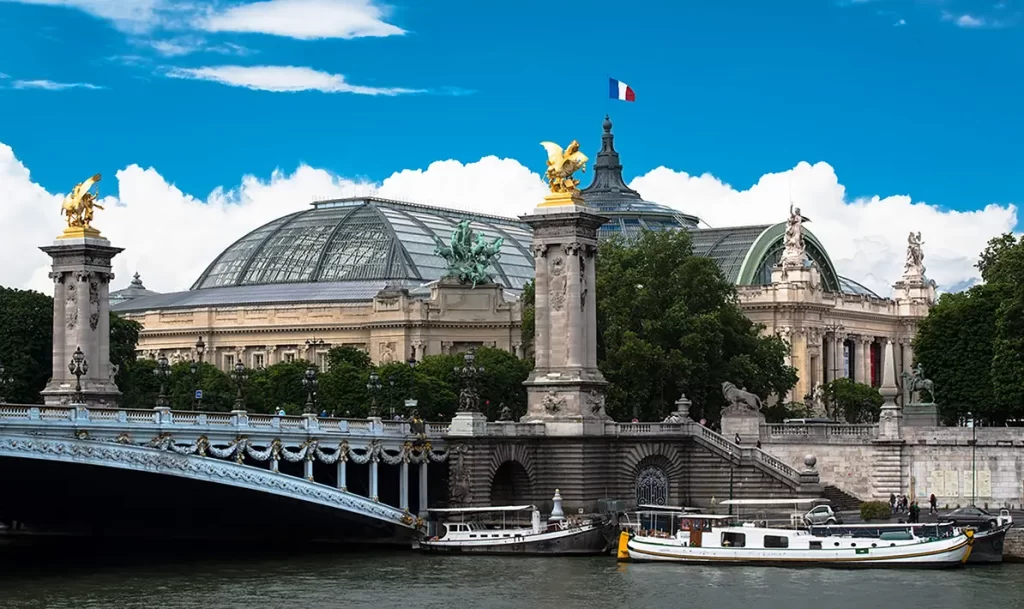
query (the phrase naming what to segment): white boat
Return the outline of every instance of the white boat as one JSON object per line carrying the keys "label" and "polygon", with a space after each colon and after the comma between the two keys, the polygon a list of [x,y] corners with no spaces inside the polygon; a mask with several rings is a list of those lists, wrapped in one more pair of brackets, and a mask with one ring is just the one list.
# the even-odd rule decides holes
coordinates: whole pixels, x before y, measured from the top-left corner
{"label": "white boat", "polygon": [[873,537],[844,532],[816,531],[778,527],[756,526],[754,522],[738,523],[733,515],[707,515],[655,510],[636,512],[631,525],[620,533],[617,556],[620,560],[644,562],[676,562],[706,564],[754,564],[770,566],[887,567],[899,566],[916,567],[952,567],[962,565],[970,556],[973,540],[973,531],[953,531],[946,537],[918,536],[913,529]]}
{"label": "white boat", "polygon": [[[550,523],[542,523],[539,510],[533,505],[434,509],[428,510],[430,534],[413,543],[413,548],[424,552],[526,555],[595,555],[606,554],[610,548],[608,536],[610,521],[604,518],[564,517]],[[521,515],[530,513],[529,525],[523,525]]]}

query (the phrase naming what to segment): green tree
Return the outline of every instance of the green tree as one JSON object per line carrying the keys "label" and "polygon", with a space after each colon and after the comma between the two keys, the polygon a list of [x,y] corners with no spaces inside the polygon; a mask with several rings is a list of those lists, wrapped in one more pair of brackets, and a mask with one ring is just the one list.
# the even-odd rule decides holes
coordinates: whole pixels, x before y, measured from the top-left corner
{"label": "green tree", "polygon": [[[244,389],[245,408],[250,412],[267,414],[272,413],[279,407],[283,407],[288,414],[301,414],[304,410],[307,399],[307,392],[302,382],[310,362],[303,360],[297,360],[290,362],[282,362],[257,370],[250,370],[248,380]],[[317,412],[327,404],[317,404]]]}
{"label": "green tree", "polygon": [[848,378],[839,378],[829,383],[824,386],[824,398],[834,416],[841,412],[845,421],[849,423],[869,423],[877,421],[884,400],[878,390],[866,384],[856,382]]}
{"label": "green tree", "polygon": [[635,416],[647,420],[664,417],[682,392],[692,399],[694,416],[716,419],[723,403],[721,383],[728,380],[766,399],[769,394],[785,395],[797,382],[796,370],[783,362],[789,347],[778,336],[761,337],[761,328],[747,319],[737,305],[735,289],[712,260],[694,254],[689,234],[684,231],[647,231],[630,244],[616,238],[601,244],[597,261],[598,346],[599,366],[610,383],[607,404],[608,413],[619,420]]}
{"label": "green tree", "polygon": [[524,287],[520,297],[522,305],[521,310],[521,334],[524,344],[533,344],[535,333],[535,280],[530,280]]}
{"label": "green tree", "polygon": [[978,267],[985,282],[962,293],[943,295],[922,322],[914,343],[916,360],[924,366],[926,374],[935,384],[935,397],[944,423],[953,424],[970,412],[979,420],[979,424],[1000,425],[1009,420],[1024,418],[1024,281],[1024,239],[1006,234],[991,240],[979,258]]}
{"label": "green tree", "polygon": [[363,351],[350,347],[334,347],[328,352],[329,370],[319,375],[319,402],[322,408],[335,412],[337,416],[348,417],[363,417],[367,414],[369,401],[366,387],[370,373],[373,369],[369,356]]}

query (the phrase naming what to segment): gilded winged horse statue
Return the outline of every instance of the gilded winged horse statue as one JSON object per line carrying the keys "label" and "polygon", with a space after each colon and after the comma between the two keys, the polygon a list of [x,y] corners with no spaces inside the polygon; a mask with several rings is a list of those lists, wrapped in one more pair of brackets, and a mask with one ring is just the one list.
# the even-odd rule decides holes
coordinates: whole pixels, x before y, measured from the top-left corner
{"label": "gilded winged horse statue", "polygon": [[580,150],[578,141],[573,140],[564,151],[559,145],[552,142],[541,142],[548,155],[546,175],[552,193],[577,193],[579,181],[572,176],[577,170],[585,172],[588,159]]}
{"label": "gilded winged horse statue", "polygon": [[103,207],[95,202],[99,193],[90,192],[93,186],[101,180],[101,174],[98,173],[82,183],[76,184],[72,190],[65,198],[62,204],[62,213],[65,217],[69,227],[91,227],[94,208],[103,209]]}

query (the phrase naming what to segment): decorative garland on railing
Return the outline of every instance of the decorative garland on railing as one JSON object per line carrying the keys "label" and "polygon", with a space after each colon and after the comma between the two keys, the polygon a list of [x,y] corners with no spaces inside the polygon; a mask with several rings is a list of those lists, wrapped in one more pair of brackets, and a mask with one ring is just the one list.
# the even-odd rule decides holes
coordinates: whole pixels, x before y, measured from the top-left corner
{"label": "decorative garland on railing", "polygon": [[[242,463],[246,455],[258,463],[273,459],[296,463],[304,461],[318,461],[326,465],[336,464],[339,460],[362,465],[372,462],[383,462],[389,465],[431,463],[440,463],[448,460],[449,450],[434,451],[430,443],[414,444],[408,441],[397,451],[386,449],[382,443],[376,440],[364,449],[352,448],[346,440],[335,446],[326,446],[324,451],[318,439],[309,439],[295,449],[283,446],[280,439],[275,439],[267,445],[253,443],[247,436],[240,436],[223,446],[214,446],[204,434],[189,444],[177,444],[170,433],[164,432],[143,445],[145,446],[182,455],[212,456],[219,459],[233,459],[238,463]],[[135,443],[130,434],[121,432],[112,442],[131,445]],[[78,439],[89,439],[87,434],[81,433]]]}

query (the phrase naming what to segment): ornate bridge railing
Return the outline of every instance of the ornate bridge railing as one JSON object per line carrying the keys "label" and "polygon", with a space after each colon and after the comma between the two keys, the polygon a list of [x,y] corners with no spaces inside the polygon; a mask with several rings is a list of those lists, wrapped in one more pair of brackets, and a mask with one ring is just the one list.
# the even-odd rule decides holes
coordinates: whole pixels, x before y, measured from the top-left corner
{"label": "ornate bridge railing", "polygon": [[877,438],[878,430],[877,424],[840,424],[836,423],[822,424],[805,424],[785,423],[783,424],[761,424],[759,436],[762,442],[781,443],[816,443],[853,444],[868,443]]}
{"label": "ornate bridge railing", "polygon": [[[436,426],[422,435],[413,435],[408,422],[378,420],[320,419],[314,415],[288,416],[249,414],[243,411],[224,413],[176,412],[166,408],[143,410],[11,405],[0,405],[0,457],[5,456],[85,463],[196,478],[297,498],[409,527],[418,525],[409,512],[409,465],[419,465],[419,510],[427,509],[428,464],[446,461],[445,441]],[[379,462],[399,467],[399,506],[388,506],[378,502]],[[347,463],[369,466],[369,493],[365,497],[347,491]],[[314,481],[313,466],[315,461],[337,467],[332,486]],[[303,464],[302,477],[281,473],[280,460]]]}

